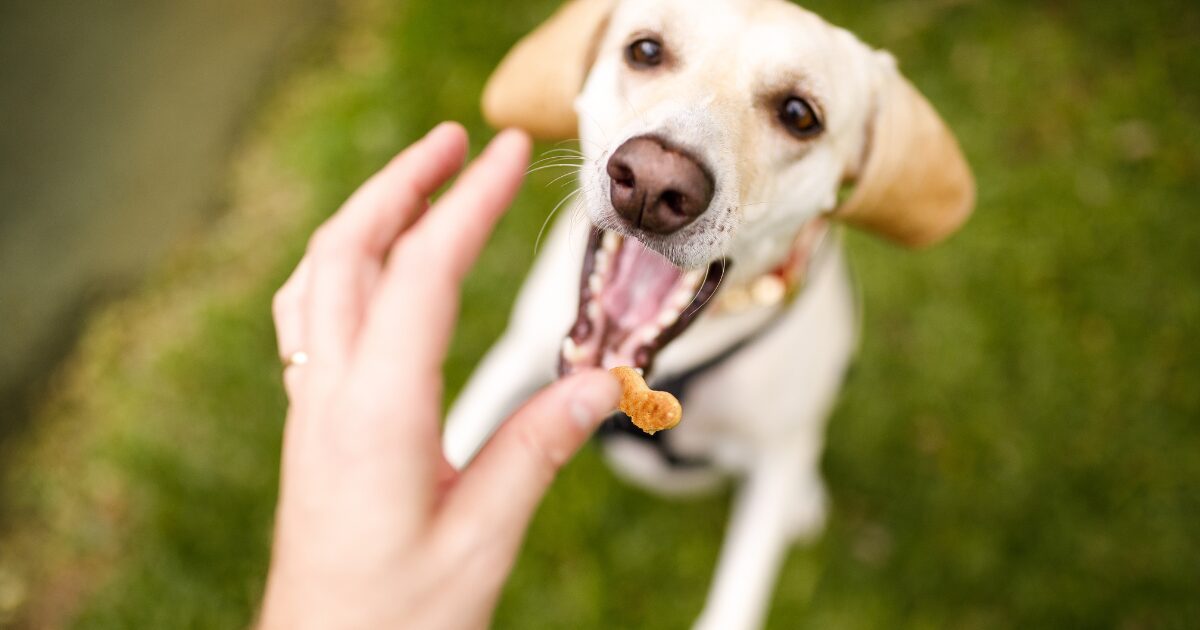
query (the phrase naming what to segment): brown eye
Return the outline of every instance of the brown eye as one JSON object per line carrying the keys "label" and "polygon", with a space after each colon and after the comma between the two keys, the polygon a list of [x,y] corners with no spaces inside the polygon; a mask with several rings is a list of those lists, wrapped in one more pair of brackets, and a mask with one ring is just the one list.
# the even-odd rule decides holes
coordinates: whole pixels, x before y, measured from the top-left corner
{"label": "brown eye", "polygon": [[663,49],[661,41],[651,38],[642,38],[633,42],[626,50],[626,59],[631,67],[639,69],[646,69],[658,66],[663,62]]}
{"label": "brown eye", "polygon": [[822,130],[822,126],[814,110],[806,100],[793,96],[784,100],[779,109],[779,119],[787,130],[794,136],[801,139],[811,138]]}

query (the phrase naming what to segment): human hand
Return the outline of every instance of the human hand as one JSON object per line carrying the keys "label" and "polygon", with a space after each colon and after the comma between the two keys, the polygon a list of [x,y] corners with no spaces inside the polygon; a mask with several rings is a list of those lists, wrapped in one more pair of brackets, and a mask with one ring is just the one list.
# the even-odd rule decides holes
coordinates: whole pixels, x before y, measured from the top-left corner
{"label": "human hand", "polygon": [[280,351],[293,360],[283,375],[290,403],[284,435],[281,485],[272,561],[260,623],[261,628],[479,628],[487,625],[534,510],[558,470],[582,444],[620,396],[616,381],[603,371],[584,372],[546,388],[512,416],[466,469],[456,472],[442,456],[440,444],[441,367],[457,314],[460,284],[501,213],[514,199],[529,157],[529,138],[514,130],[500,134],[432,207],[427,198],[462,166],[468,146],[463,128],[444,123],[397,157],[354,194],[315,234],[303,259],[275,299],[274,310]]}

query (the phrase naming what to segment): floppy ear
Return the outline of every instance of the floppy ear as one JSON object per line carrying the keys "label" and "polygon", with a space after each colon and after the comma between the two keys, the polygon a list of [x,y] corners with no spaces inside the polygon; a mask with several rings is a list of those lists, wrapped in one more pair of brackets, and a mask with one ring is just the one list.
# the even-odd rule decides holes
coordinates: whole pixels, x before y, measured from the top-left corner
{"label": "floppy ear", "polygon": [[488,123],[497,128],[518,127],[541,139],[565,139],[577,136],[577,120],[573,105],[589,70],[615,0],[570,0],[543,24],[516,44],[489,79],[483,95],[483,114]]}
{"label": "floppy ear", "polygon": [[832,214],[848,223],[877,233],[906,246],[918,247],[932,244],[950,235],[967,219],[974,205],[975,189],[970,169],[953,135],[930,104],[897,70],[889,55],[879,54],[883,69],[874,115],[866,135],[866,147],[854,180],[857,185],[852,195]]}

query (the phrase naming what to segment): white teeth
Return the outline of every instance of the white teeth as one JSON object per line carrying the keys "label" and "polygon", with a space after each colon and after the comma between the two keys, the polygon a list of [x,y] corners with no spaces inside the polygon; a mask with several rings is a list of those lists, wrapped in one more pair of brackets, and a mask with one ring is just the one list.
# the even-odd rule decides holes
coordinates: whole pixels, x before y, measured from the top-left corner
{"label": "white teeth", "polygon": [[578,346],[576,342],[570,336],[564,339],[562,346],[562,355],[570,362],[578,362],[584,358],[584,350]]}
{"label": "white teeth", "polygon": [[614,254],[621,242],[621,237],[614,232],[607,231],[603,233],[602,242],[602,249]]}
{"label": "white teeth", "polygon": [[652,324],[648,324],[641,327],[638,331],[638,338],[639,338],[646,342],[653,341],[661,332],[660,328]]}
{"label": "white teeth", "polygon": [[669,327],[677,321],[685,309],[691,305],[695,299],[697,288],[704,278],[704,272],[688,272],[684,277],[682,282],[669,294],[656,318],[656,323],[659,329],[656,334]]}
{"label": "white teeth", "polygon": [[684,285],[692,289],[697,288],[704,280],[707,274],[706,270],[692,270],[685,273],[683,277]]}
{"label": "white teeth", "polygon": [[681,287],[672,293],[669,300],[670,306],[681,311],[692,303],[695,297],[693,290],[687,287]]}
{"label": "white teeth", "polygon": [[659,314],[657,319],[657,323],[660,327],[665,329],[675,323],[687,307],[691,305],[695,297],[693,290],[685,286],[677,289],[671,293]]}
{"label": "white teeth", "polygon": [[589,301],[586,307],[586,314],[588,318],[593,321],[597,321],[601,319],[602,312],[600,303],[597,301]]}
{"label": "white teeth", "polygon": [[604,286],[603,279],[599,274],[594,273],[589,276],[588,285],[589,289],[593,295],[600,295]]}
{"label": "white teeth", "polygon": [[608,251],[602,249],[597,251],[594,258],[594,269],[596,273],[605,274],[608,272],[610,265],[611,257]]}
{"label": "white teeth", "polygon": [[786,293],[787,289],[785,282],[777,276],[773,275],[767,275],[759,278],[753,283],[750,289],[751,296],[755,303],[761,306],[775,305],[782,301]]}

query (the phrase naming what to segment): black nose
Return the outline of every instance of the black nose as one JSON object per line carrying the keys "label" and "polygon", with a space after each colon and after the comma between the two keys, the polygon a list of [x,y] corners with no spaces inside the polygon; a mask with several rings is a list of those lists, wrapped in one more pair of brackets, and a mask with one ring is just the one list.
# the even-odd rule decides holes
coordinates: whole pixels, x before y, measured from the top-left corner
{"label": "black nose", "polygon": [[670,234],[689,224],[705,211],[712,199],[714,186],[712,178],[696,159],[681,151],[665,146],[662,141],[651,136],[642,136],[629,139],[614,152],[607,164],[607,172],[611,178],[610,197],[614,208],[618,214],[634,226],[659,234]]}

